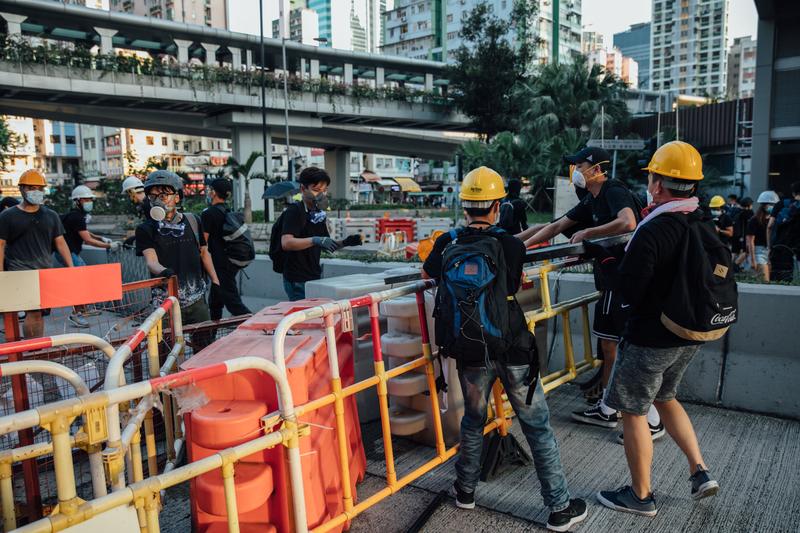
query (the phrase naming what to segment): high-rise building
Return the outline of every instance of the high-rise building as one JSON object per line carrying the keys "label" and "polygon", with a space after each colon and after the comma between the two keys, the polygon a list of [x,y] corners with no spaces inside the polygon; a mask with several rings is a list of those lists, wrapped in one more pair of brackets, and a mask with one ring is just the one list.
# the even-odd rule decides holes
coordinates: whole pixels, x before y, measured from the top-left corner
{"label": "high-rise building", "polygon": [[226,0],[110,0],[109,4],[110,10],[129,13],[191,24],[222,28],[228,28]]}
{"label": "high-rise building", "polygon": [[670,91],[699,96],[722,96],[726,93],[727,59],[727,43],[729,0],[652,0],[651,62],[651,89],[657,91]]}
{"label": "high-rise building", "polygon": [[623,56],[619,49],[613,48],[612,50],[600,49],[590,52],[588,56],[588,63],[589,67],[595,64],[599,64],[604,67],[607,71],[613,74],[627,83],[634,89],[638,88],[638,66],[636,61],[631,58]]}
{"label": "high-rise building", "polygon": [[92,8],[99,9],[108,10],[109,6],[110,0],[63,0],[65,3],[79,5]]}
{"label": "high-rise building", "polygon": [[642,89],[650,89],[650,56],[651,22],[634,24],[626,31],[614,34],[613,39],[613,46],[619,49],[623,55],[636,61],[638,68],[638,86]]}
{"label": "high-rise building", "polygon": [[[289,20],[289,40],[309,45],[318,45],[319,31],[319,23],[318,14],[313,10],[306,8],[295,8],[290,11]],[[272,34],[273,38],[280,38],[280,19],[277,19],[272,22]]]}
{"label": "high-rise building", "polygon": [[757,50],[756,45],[756,41],[750,36],[741,37],[735,38],[728,54],[727,94],[729,98],[745,98],[752,97],[755,92],[756,54]]}
{"label": "high-rise building", "polygon": [[319,37],[323,39],[322,46],[347,50],[364,51],[376,53],[380,52],[382,15],[386,8],[386,0],[307,0],[307,7],[315,11],[319,18]]}
{"label": "high-rise building", "polygon": [[[396,0],[394,8],[386,12],[384,19],[385,23],[383,53],[413,58],[452,62],[456,51],[462,44],[460,33],[462,20],[480,3],[486,1],[492,14],[502,19],[509,19],[513,8],[513,0],[460,0],[456,1],[438,0],[429,1],[411,0]],[[581,52],[581,0],[574,0],[570,2],[558,2],[559,31],[557,36],[559,61],[570,61]],[[533,37],[538,39],[535,57],[537,63],[547,63],[551,60],[553,37],[553,9],[555,3],[550,0],[539,0],[539,9],[532,26],[535,30]]]}
{"label": "high-rise building", "polygon": [[587,55],[597,50],[605,49],[603,34],[591,31],[583,31],[582,36],[582,45],[581,47],[582,53]]}

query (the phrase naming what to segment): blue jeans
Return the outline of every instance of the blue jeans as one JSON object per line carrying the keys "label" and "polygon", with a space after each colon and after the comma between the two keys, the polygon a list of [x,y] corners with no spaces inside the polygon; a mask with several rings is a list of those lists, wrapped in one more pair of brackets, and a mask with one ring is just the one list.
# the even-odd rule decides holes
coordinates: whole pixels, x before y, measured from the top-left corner
{"label": "blue jeans", "polygon": [[[71,251],[71,256],[74,267],[86,266],[85,262],[80,255],[79,255]],[[60,253],[54,252],[53,257],[54,255],[55,264],[59,267],[66,267],[66,266]]]}
{"label": "blue jeans", "polygon": [[481,466],[480,462],[483,440],[483,429],[487,420],[487,401],[494,382],[498,377],[503,385],[531,449],[544,503],[555,513],[568,507],[570,497],[560,457],[559,448],[549,422],[549,411],[539,379],[530,406],[525,403],[528,389],[525,379],[529,370],[528,366],[507,366],[490,360],[490,367],[469,367],[458,370],[465,404],[465,413],[461,423],[461,444],[459,458],[455,466],[459,487],[466,492],[474,491],[479,479]]}
{"label": "blue jeans", "polygon": [[300,300],[305,299],[305,282],[293,282],[289,281],[284,278],[283,281],[284,289],[288,297],[289,301],[296,301]]}

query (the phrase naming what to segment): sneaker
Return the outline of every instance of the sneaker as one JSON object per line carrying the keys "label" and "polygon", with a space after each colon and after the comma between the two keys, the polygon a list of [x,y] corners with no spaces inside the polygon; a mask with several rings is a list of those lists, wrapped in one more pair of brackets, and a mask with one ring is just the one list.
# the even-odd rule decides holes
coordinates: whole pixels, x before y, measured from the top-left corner
{"label": "sneaker", "polygon": [[552,512],[549,516],[546,526],[549,530],[560,532],[568,531],[571,526],[584,520],[588,515],[586,503],[583,499],[571,499],[568,507],[558,512]]}
{"label": "sneaker", "polygon": [[452,487],[450,492],[451,496],[455,497],[457,507],[464,509],[474,509],[475,505],[474,492],[468,492],[464,491],[459,487],[458,482],[455,482]]}
{"label": "sneaker", "polygon": [[652,517],[656,516],[657,512],[655,499],[652,493],[646,499],[639,499],[630,486],[624,486],[614,491],[601,491],[597,493],[597,498],[600,503],[607,507],[618,511],[631,513],[639,515]]}
{"label": "sneaker", "polygon": [[71,324],[75,327],[80,328],[89,328],[90,326],[89,322],[79,314],[74,313],[69,315],[68,319]]}
{"label": "sneaker", "polygon": [[85,317],[99,316],[101,313],[101,311],[97,309],[86,309],[80,314]]}
{"label": "sneaker", "polygon": [[609,415],[603,414],[599,401],[596,405],[584,411],[574,411],[571,416],[573,420],[585,423],[608,428],[615,428],[618,423],[618,414],[616,411]]}
{"label": "sneaker", "polygon": [[[650,431],[652,440],[655,441],[663,437],[666,433],[664,425],[661,423],[655,426],[648,424]],[[624,445],[624,440],[623,433],[619,433],[616,439],[619,445]]]}
{"label": "sneaker", "polygon": [[694,500],[698,500],[706,497],[715,495],[719,490],[719,484],[717,481],[710,477],[708,470],[703,469],[700,465],[697,465],[697,471],[690,477],[691,485],[692,483],[691,494]]}

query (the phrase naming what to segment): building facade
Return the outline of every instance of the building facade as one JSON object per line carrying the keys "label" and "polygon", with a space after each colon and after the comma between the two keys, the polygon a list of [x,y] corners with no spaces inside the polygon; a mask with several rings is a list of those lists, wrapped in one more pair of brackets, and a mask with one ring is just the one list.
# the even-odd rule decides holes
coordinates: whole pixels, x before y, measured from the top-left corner
{"label": "building facade", "polygon": [[597,64],[602,66],[609,72],[626,82],[631,89],[638,89],[638,66],[636,61],[631,58],[623,56],[619,49],[614,48],[610,50],[600,49],[592,51],[588,55],[588,67]]}
{"label": "building facade", "polygon": [[582,31],[582,45],[581,47],[582,53],[587,55],[597,50],[605,49],[604,38],[602,33],[590,31]]}
{"label": "building facade", "polygon": [[[180,22],[190,24],[221,28],[228,28],[226,0],[111,0],[107,2],[111,11],[116,11]],[[86,0],[87,5],[91,0]]]}
{"label": "building facade", "polygon": [[756,51],[757,53],[756,41],[750,36],[735,38],[731,47],[728,53],[728,63],[727,94],[729,98],[744,98],[753,97],[755,90],[756,64]]}
{"label": "building facade", "polygon": [[[307,8],[295,8],[290,11],[289,22],[289,40],[313,46],[318,45],[319,31],[319,18],[316,12]],[[272,34],[273,38],[280,38],[280,20],[277,19],[272,22]]]}
{"label": "building facade", "polygon": [[[394,8],[386,12],[384,19],[384,38],[383,53],[419,59],[453,62],[456,50],[462,45],[460,34],[462,22],[474,8],[485,0],[396,0]],[[570,2],[558,2],[558,51],[559,61],[568,62],[581,54],[582,33],[581,26],[581,0],[574,0]],[[533,24],[535,37],[538,41],[535,57],[536,62],[541,64],[550,62],[553,53],[553,11],[555,3],[549,0],[539,0],[539,9]],[[514,0],[488,0],[489,12],[503,20],[511,17]]]}
{"label": "building facade", "polygon": [[636,61],[638,68],[638,84],[639,88],[646,90],[650,89],[650,58],[651,22],[631,25],[629,29],[623,32],[614,34],[613,39],[613,47],[619,49],[623,55]]}
{"label": "building facade", "polygon": [[652,0],[651,65],[651,89],[657,91],[674,91],[684,94],[700,96],[724,96],[727,89],[727,44],[729,0]]}
{"label": "building facade", "polygon": [[338,49],[379,53],[382,39],[382,16],[386,9],[386,0],[307,0],[307,7],[317,13],[319,22],[319,37],[323,39],[321,46],[330,47]]}

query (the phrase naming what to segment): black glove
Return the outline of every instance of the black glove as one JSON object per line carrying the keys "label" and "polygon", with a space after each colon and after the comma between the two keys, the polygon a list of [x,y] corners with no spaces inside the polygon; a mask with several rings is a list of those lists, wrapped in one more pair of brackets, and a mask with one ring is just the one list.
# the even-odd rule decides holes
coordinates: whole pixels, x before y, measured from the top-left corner
{"label": "black glove", "polygon": [[616,257],[605,247],[589,240],[582,241],[584,249],[583,258],[596,259],[601,262],[603,262],[607,259],[611,258],[616,259]]}
{"label": "black glove", "polygon": [[165,269],[161,271],[158,275],[158,277],[162,277],[167,278],[174,276],[175,274],[173,270],[169,268],[165,268]]}
{"label": "black glove", "polygon": [[312,238],[312,241],[315,246],[319,246],[323,250],[327,252],[335,252],[339,247],[338,243],[329,237],[324,237],[316,236]]}
{"label": "black glove", "polygon": [[344,240],[342,245],[343,247],[358,246],[362,245],[362,236],[359,234],[354,234],[346,237]]}

